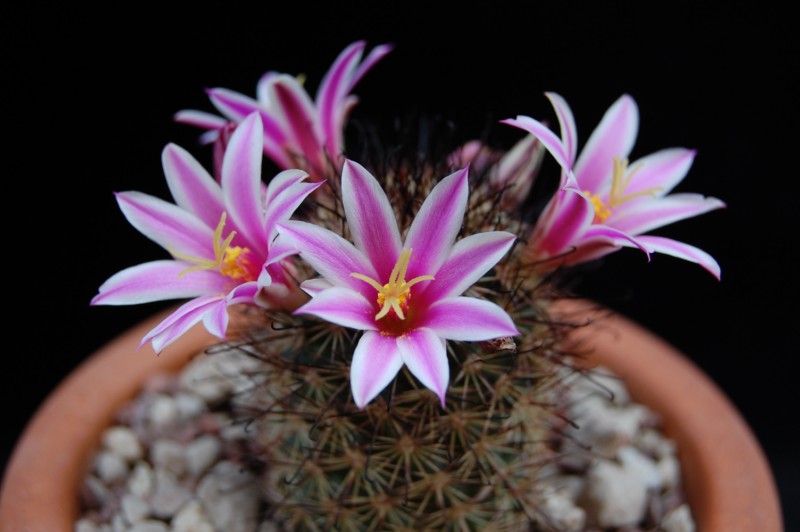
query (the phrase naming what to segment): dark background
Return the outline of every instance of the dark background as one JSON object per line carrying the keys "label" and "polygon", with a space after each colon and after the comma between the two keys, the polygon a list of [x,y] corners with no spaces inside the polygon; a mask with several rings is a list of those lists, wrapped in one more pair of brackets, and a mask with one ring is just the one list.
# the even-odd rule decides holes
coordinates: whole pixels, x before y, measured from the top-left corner
{"label": "dark background", "polygon": [[488,1],[435,16],[430,4],[392,3],[378,11],[369,3],[344,3],[321,13],[306,4],[277,9],[264,3],[258,8],[196,6],[181,13],[118,7],[92,11],[78,8],[3,8],[3,161],[6,281],[13,288],[4,308],[17,316],[5,325],[3,389],[6,421],[0,442],[0,468],[34,409],[66,374],[102,344],[165,305],[91,308],[88,304],[100,284],[119,269],[166,255],[126,223],[111,192],[134,189],[167,198],[160,161],[162,146],[173,141],[208,161],[208,151],[195,144],[199,130],[172,122],[172,114],[186,107],[212,111],[203,89],[219,85],[253,96],[257,79],[267,70],[306,74],[312,92],[337,53],[355,39],[397,46],[355,89],[362,101],[352,118],[389,124],[412,113],[435,114],[452,122],[466,141],[490,129],[497,139],[515,140],[517,133],[495,122],[519,114],[554,119],[543,91],[561,92],[574,108],[581,146],[608,106],[625,91],[640,105],[641,129],[632,159],[665,147],[684,146],[699,150],[694,166],[678,190],[720,197],[729,207],[657,232],[704,248],[722,264],[722,283],[695,265],[659,254],[648,264],[640,253],[626,249],[587,271],[579,292],[620,310],[674,344],[708,373],[736,404],[762,444],[776,475],[789,531],[800,525],[796,502],[800,493],[800,458],[789,428],[797,425],[796,373],[798,280],[797,37],[789,16],[764,2],[705,12],[664,3],[648,3],[647,11],[621,2],[588,9],[569,2],[555,6]]}

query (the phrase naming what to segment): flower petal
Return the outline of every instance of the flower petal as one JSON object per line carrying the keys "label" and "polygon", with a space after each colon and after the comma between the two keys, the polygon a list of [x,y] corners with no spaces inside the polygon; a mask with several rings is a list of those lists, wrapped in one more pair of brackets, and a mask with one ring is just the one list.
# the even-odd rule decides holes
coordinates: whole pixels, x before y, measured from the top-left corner
{"label": "flower petal", "polygon": [[634,235],[642,234],[654,229],[685,219],[693,217],[714,210],[725,207],[724,203],[719,199],[692,193],[681,193],[667,196],[659,199],[645,198],[625,204],[612,214],[606,223],[627,233]]}
{"label": "flower petal", "polygon": [[506,254],[516,240],[516,236],[507,232],[494,231],[475,234],[462,239],[453,246],[451,254],[436,275],[435,282],[426,283],[425,295],[439,299],[460,295],[474,284]]}
{"label": "flower petal", "polygon": [[609,108],[583,148],[574,168],[576,178],[582,190],[588,190],[594,193],[604,190],[612,175],[614,158],[626,159],[634,145],[638,131],[639,117],[637,105],[630,95],[624,94]]}
{"label": "flower petal", "polygon": [[314,296],[313,299],[294,312],[298,314],[311,314],[320,318],[345,327],[361,330],[378,330],[377,323],[375,319],[376,306],[365,298],[362,294],[350,289],[341,287],[335,287],[323,291]]}
{"label": "flower petal", "polygon": [[191,298],[212,293],[224,292],[230,282],[216,271],[205,270],[192,271],[182,275],[191,265],[181,261],[163,260],[145,263],[127,268],[115,274],[102,284],[97,295],[92,299],[91,304],[119,305],[136,304],[173,299]]}
{"label": "flower petal", "polygon": [[558,164],[566,170],[571,169],[571,163],[568,152],[561,139],[545,125],[531,117],[519,115],[514,119],[501,120],[502,123],[516,127],[524,130],[535,136],[555,159]]}
{"label": "flower petal", "polygon": [[213,114],[197,110],[183,110],[176,113],[173,118],[177,122],[195,126],[210,130],[222,128],[229,122],[223,118]]}
{"label": "flower petal", "polygon": [[209,173],[203,168],[199,162],[184,149],[174,144],[167,144],[162,153],[162,162],[168,187],[177,205],[185,210],[193,213],[209,227],[216,227],[224,209],[221,190],[219,185]]}
{"label": "flower petal", "polygon": [[567,251],[576,244],[586,230],[591,226],[594,215],[594,207],[591,201],[575,188],[576,184],[573,177],[569,176],[567,182],[567,186],[557,191],[548,204],[536,225],[528,247],[535,258],[547,258],[559,255]]}
{"label": "flower petal", "polygon": [[151,340],[155,353],[160,353],[163,349],[176,340],[193,326],[204,318],[206,313],[219,311],[218,306],[226,307],[225,295],[212,295],[197,298],[185,303],[148,333],[144,337],[140,343],[139,348]]}
{"label": "flower petal", "polygon": [[212,103],[219,111],[222,114],[232,121],[238,123],[253,112],[262,110],[262,106],[256,100],[237,92],[223,88],[216,88],[206,91]]}
{"label": "flower petal", "polygon": [[194,215],[173,204],[140,192],[130,191],[115,194],[118,203],[125,217],[136,229],[171,253],[179,253],[203,259],[214,259],[213,246],[213,230]]}
{"label": "flower petal", "polygon": [[342,199],[346,217],[356,248],[363,251],[374,267],[378,275],[377,280],[387,281],[400,254],[402,243],[394,213],[387,197],[377,180],[362,165],[346,159],[343,169],[341,181]]}
{"label": "flower petal", "polygon": [[332,288],[333,286],[327,279],[321,278],[316,278],[307,280],[302,283],[300,287],[308,294],[314,297],[321,293],[324,289],[325,290]]}
{"label": "flower petal", "polygon": [[396,343],[403,361],[407,365],[410,372],[427,388],[433,391],[440,399],[442,407],[444,408],[447,388],[449,381],[449,367],[444,340],[429,328],[422,327],[410,333],[396,338]]}
{"label": "flower petal", "polygon": [[428,327],[442,338],[464,341],[480,341],[509,336],[515,336],[520,334],[507,312],[497,305],[488,301],[470,297],[455,297],[437,301],[427,309],[423,319],[424,326]]}
{"label": "flower petal", "polygon": [[268,251],[268,242],[263,227],[263,216],[261,184],[261,170],[263,139],[263,131],[259,115],[254,113],[248,116],[236,129],[232,135],[224,156],[222,168],[222,188],[225,205],[231,220],[248,244],[265,257]]}
{"label": "flower petal", "polygon": [[393,50],[393,46],[389,44],[377,45],[358,66],[355,73],[351,78],[348,86],[347,87],[347,92],[352,91],[356,84],[360,82],[360,81],[367,72],[373,68],[376,63]]}
{"label": "flower petal", "polygon": [[571,265],[596,259],[618,250],[623,246],[633,247],[639,249],[646,254],[648,261],[650,260],[650,252],[637,238],[615,228],[604,225],[596,224],[590,226],[575,244],[575,250],[564,257],[564,265]]}
{"label": "flower petal", "polygon": [[270,100],[275,102],[270,108],[271,115],[284,126],[284,131],[290,146],[297,152],[290,153],[295,163],[321,171],[325,168],[326,158],[321,141],[321,132],[316,110],[313,103],[304,89],[294,77],[285,74],[276,77],[270,85]]}
{"label": "flower petal", "polygon": [[[264,221],[263,230],[268,242],[272,242],[278,233],[277,224],[283,221],[287,221],[309,194],[324,184],[324,181],[309,183],[297,182],[290,187],[277,194],[267,206],[264,216]],[[289,170],[286,172],[296,172],[296,170]]]}
{"label": "flower petal", "polygon": [[679,183],[683,180],[692,164],[697,151],[682,148],[673,148],[657,151],[630,164],[629,171],[636,171],[625,191],[626,195],[633,194],[649,189],[657,188],[655,195],[659,197],[667,194]]}
{"label": "flower petal", "polygon": [[333,232],[310,223],[291,220],[277,224],[281,236],[289,239],[288,244],[292,245],[299,251],[301,256],[321,275],[337,286],[345,286],[360,292],[365,295],[374,293],[374,289],[364,282],[351,276],[352,273],[359,273],[374,279],[378,277],[372,265],[366,257],[349,242]]}
{"label": "flower petal", "polygon": [[553,106],[559,122],[562,142],[565,152],[565,159],[569,164],[570,170],[575,161],[578,140],[577,137],[577,129],[572,111],[564,98],[555,92],[546,92],[545,94]]}
{"label": "flower petal", "polygon": [[415,250],[408,267],[407,278],[412,278],[423,275],[435,275],[450,254],[453,244],[462,224],[468,198],[468,168],[464,168],[446,177],[436,185],[424,202],[411,225],[406,238],[405,248]]}
{"label": "flower petal", "polygon": [[385,336],[373,331],[366,331],[359,341],[354,352],[350,372],[351,387],[354,401],[359,408],[363,408],[393,380],[403,364],[395,337]]}
{"label": "flower petal", "polygon": [[662,253],[696,263],[711,273],[717,280],[721,280],[721,268],[715,259],[708,253],[694,246],[670,239],[662,237],[647,235],[637,237],[637,240],[645,246],[652,252]]}

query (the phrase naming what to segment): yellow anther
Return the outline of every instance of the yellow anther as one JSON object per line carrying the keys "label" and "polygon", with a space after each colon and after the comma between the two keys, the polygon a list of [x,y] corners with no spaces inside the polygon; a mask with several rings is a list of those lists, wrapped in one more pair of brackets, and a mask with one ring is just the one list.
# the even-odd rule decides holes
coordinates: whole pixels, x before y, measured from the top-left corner
{"label": "yellow anther", "polygon": [[210,270],[217,270],[222,274],[235,280],[248,280],[251,276],[249,269],[249,248],[230,245],[237,232],[231,231],[226,238],[222,240],[222,234],[226,221],[227,215],[224,211],[214,232],[213,240],[214,260],[194,257],[170,250],[173,256],[177,259],[195,264],[179,273],[179,278],[193,271]]}
{"label": "yellow anther", "polygon": [[405,278],[411,254],[413,249],[402,251],[391,273],[389,282],[383,285],[366,275],[358,273],[351,273],[350,275],[367,283],[378,291],[377,301],[381,308],[375,317],[376,321],[386,316],[392,309],[400,320],[404,320],[407,307],[411,296],[410,288],[421,281],[434,280],[433,275],[425,275],[406,281]]}
{"label": "yellow anther", "polygon": [[607,218],[612,214],[614,209],[631,200],[646,195],[650,195],[655,196],[656,192],[663,190],[662,187],[650,187],[631,194],[625,194],[625,192],[635,174],[641,167],[639,164],[628,171],[628,160],[614,157],[613,164],[612,183],[607,202],[604,202],[599,195],[587,190],[582,193],[593,203],[595,210],[595,215],[593,223],[604,223]]}

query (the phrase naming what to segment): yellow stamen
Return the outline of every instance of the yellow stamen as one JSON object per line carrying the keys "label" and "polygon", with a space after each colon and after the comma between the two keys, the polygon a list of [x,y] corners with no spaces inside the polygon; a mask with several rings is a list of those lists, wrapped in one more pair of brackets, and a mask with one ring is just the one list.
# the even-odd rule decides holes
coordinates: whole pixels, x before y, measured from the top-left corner
{"label": "yellow stamen", "polygon": [[632,194],[624,194],[625,190],[629,185],[634,175],[641,167],[641,165],[637,165],[628,172],[628,160],[614,157],[613,162],[614,166],[612,176],[612,182],[609,194],[608,202],[603,202],[599,195],[595,194],[590,191],[583,191],[583,193],[593,204],[595,208],[595,215],[593,223],[603,223],[612,213],[614,209],[631,200],[646,195],[650,195],[655,196],[656,192],[662,190],[662,187],[652,187],[641,190]]}
{"label": "yellow stamen", "polygon": [[367,283],[378,291],[377,300],[382,309],[375,316],[376,321],[386,316],[393,309],[397,317],[401,320],[405,320],[405,310],[408,306],[408,302],[411,296],[410,288],[421,281],[434,280],[433,275],[425,275],[406,281],[405,278],[411,254],[413,249],[402,251],[390,275],[389,282],[383,285],[366,275],[358,273],[351,273],[350,275]]}
{"label": "yellow stamen", "polygon": [[179,273],[179,278],[193,271],[210,270],[217,270],[222,274],[235,280],[245,280],[250,278],[248,257],[249,248],[230,245],[237,232],[231,231],[226,238],[222,240],[222,234],[226,221],[227,215],[224,211],[214,232],[213,241],[213,247],[215,256],[214,260],[195,257],[187,255],[170,250],[172,255],[177,259],[195,264]]}

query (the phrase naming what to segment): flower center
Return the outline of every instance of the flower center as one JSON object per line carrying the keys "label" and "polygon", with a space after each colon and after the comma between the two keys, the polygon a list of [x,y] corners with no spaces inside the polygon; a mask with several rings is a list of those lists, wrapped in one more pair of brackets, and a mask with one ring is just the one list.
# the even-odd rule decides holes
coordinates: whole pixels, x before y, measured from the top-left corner
{"label": "flower center", "polygon": [[586,190],[582,193],[594,204],[595,215],[593,223],[598,224],[604,223],[608,217],[612,214],[614,209],[631,200],[646,195],[654,195],[663,188],[661,187],[652,187],[630,194],[625,194],[625,192],[635,174],[642,166],[637,165],[628,172],[628,160],[614,157],[613,162],[614,166],[612,176],[612,181],[611,188],[607,202],[604,202],[599,195]]}
{"label": "flower center", "polygon": [[413,249],[402,251],[391,273],[389,282],[383,285],[368,276],[358,273],[351,273],[350,275],[367,283],[377,290],[377,303],[382,307],[375,317],[376,322],[386,316],[390,310],[394,310],[395,314],[399,319],[404,320],[411,296],[410,287],[422,281],[434,280],[434,276],[430,275],[419,276],[406,282],[405,278],[411,254]]}
{"label": "flower center", "polygon": [[171,254],[177,259],[195,264],[179,273],[179,277],[193,271],[208,270],[217,270],[223,275],[237,281],[251,280],[253,276],[251,272],[251,264],[249,258],[250,250],[246,247],[234,246],[230,245],[237,232],[231,231],[223,240],[222,235],[227,216],[226,212],[223,212],[214,233],[213,244],[215,260],[194,257],[175,252]]}

